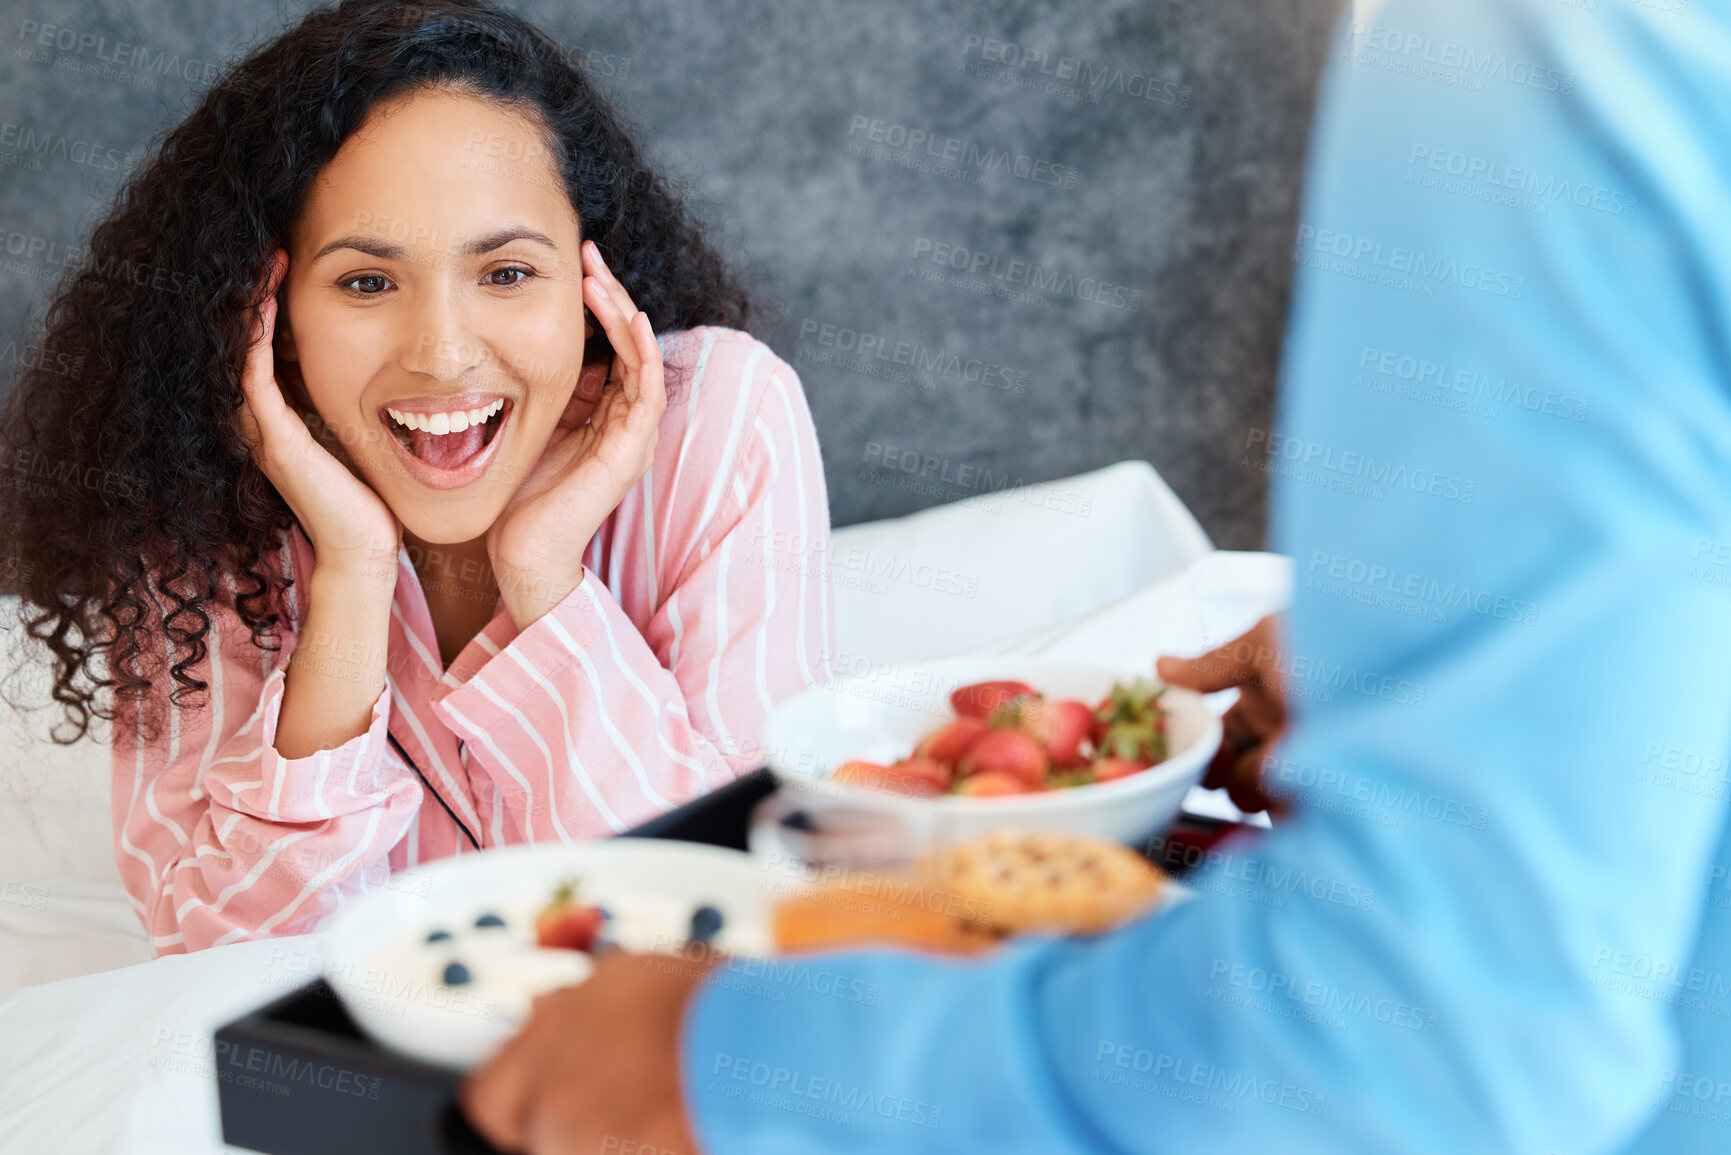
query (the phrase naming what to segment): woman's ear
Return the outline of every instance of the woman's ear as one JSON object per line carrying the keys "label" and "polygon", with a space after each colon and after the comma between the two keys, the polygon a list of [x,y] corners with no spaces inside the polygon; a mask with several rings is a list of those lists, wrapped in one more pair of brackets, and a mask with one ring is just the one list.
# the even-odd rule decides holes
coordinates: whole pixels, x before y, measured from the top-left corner
{"label": "woman's ear", "polygon": [[291,323],[287,313],[286,302],[279,293],[277,315],[273,336],[273,355],[277,361],[299,362]]}
{"label": "woman's ear", "polygon": [[273,353],[275,374],[286,401],[294,408],[305,414],[314,410],[298,364],[298,352],[285,307],[286,303],[279,295],[277,321],[273,335]]}

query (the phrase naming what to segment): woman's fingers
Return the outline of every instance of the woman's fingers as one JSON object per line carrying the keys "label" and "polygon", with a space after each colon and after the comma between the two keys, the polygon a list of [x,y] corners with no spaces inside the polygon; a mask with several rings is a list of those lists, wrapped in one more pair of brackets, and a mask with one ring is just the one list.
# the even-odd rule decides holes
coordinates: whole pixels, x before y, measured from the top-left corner
{"label": "woman's fingers", "polygon": [[253,341],[248,350],[242,374],[243,402],[236,420],[242,423],[243,433],[250,433],[249,442],[255,449],[260,447],[269,432],[281,428],[281,422],[291,414],[275,377],[273,342],[278,306],[276,291],[286,271],[287,253],[279,248],[274,253],[264,296],[256,312]]}
{"label": "woman's fingers", "polygon": [[635,305],[629,294],[607,266],[594,242],[586,241],[583,248],[584,267],[588,274],[584,281],[585,299],[602,324],[625,371],[621,376],[621,385],[626,399],[634,404],[646,398],[659,407],[665,407],[665,395],[661,358],[652,325]]}
{"label": "woman's fingers", "polygon": [[642,365],[638,396],[634,401],[647,402],[657,420],[665,409],[666,401],[664,370],[660,350],[651,324],[646,314],[639,312],[631,320],[630,327],[636,337]]}
{"label": "woman's fingers", "polygon": [[257,453],[262,443],[259,425],[249,402],[243,399],[236,411],[234,421],[243,443],[250,453]]}
{"label": "woman's fingers", "polygon": [[628,400],[636,400],[638,385],[637,379],[642,363],[642,357],[633,332],[628,322],[630,314],[622,311],[618,302],[610,293],[599,277],[591,276],[584,280],[584,298],[590,309],[602,326],[615,352],[616,374]]}

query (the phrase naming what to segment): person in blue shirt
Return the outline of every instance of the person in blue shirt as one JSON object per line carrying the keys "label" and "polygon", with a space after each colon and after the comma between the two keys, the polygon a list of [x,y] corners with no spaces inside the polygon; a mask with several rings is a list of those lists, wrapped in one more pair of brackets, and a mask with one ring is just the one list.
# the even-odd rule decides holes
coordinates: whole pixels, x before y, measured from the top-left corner
{"label": "person in blue shirt", "polygon": [[1296,559],[1297,588],[1277,663],[1293,694],[1291,728],[1261,766],[1262,786],[1292,809],[1260,843],[1227,848],[1194,879],[1196,898],[1097,938],[1024,940],[980,962],[887,951],[837,952],[825,965],[878,993],[869,1004],[789,986],[785,1000],[628,958],[544,1002],[527,1031],[464,1088],[464,1106],[485,1134],[511,1149],[717,1152],[1195,1152],[1680,1153],[1731,1150],[1731,853],[1725,804],[1731,747],[1731,3],[1718,0],[1395,0],[1359,7],[1342,30],[1321,96],[1301,220],[1277,434],[1266,435],[1274,547]]}

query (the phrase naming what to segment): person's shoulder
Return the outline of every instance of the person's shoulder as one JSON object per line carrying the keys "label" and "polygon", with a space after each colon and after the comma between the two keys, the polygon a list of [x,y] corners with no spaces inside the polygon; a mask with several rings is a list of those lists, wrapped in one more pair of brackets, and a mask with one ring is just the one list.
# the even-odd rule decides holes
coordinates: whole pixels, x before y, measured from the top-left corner
{"label": "person's shoulder", "polygon": [[706,553],[725,495],[752,486],[748,475],[760,470],[771,474],[787,452],[766,442],[786,440],[781,432],[765,433],[768,426],[780,430],[789,401],[803,412],[803,401],[793,400],[800,387],[795,371],[764,342],[741,330],[718,326],[702,326],[661,335],[668,401],[659,430],[655,455],[653,493],[668,535],[658,554],[663,560]]}
{"label": "person's shoulder", "polygon": [[669,333],[661,337],[669,414],[683,410],[677,421],[680,426],[702,422],[704,417],[725,412],[728,416],[742,406],[746,417],[758,410],[765,392],[778,382],[784,387],[798,387],[796,371],[764,342],[746,331],[720,326],[706,325]]}

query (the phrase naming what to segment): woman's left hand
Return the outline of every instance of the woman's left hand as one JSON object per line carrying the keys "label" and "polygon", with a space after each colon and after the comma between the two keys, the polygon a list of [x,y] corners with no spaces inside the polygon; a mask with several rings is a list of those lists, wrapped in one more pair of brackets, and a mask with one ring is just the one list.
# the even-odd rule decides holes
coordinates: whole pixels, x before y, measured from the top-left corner
{"label": "woman's left hand", "polygon": [[660,420],[667,406],[662,359],[651,324],[606,265],[593,241],[583,242],[583,299],[610,339],[616,354],[604,385],[599,382],[604,365],[585,366],[573,396],[543,454],[486,535],[489,556],[504,602],[520,631],[568,596],[582,579],[582,557],[597,530],[653,463]]}

